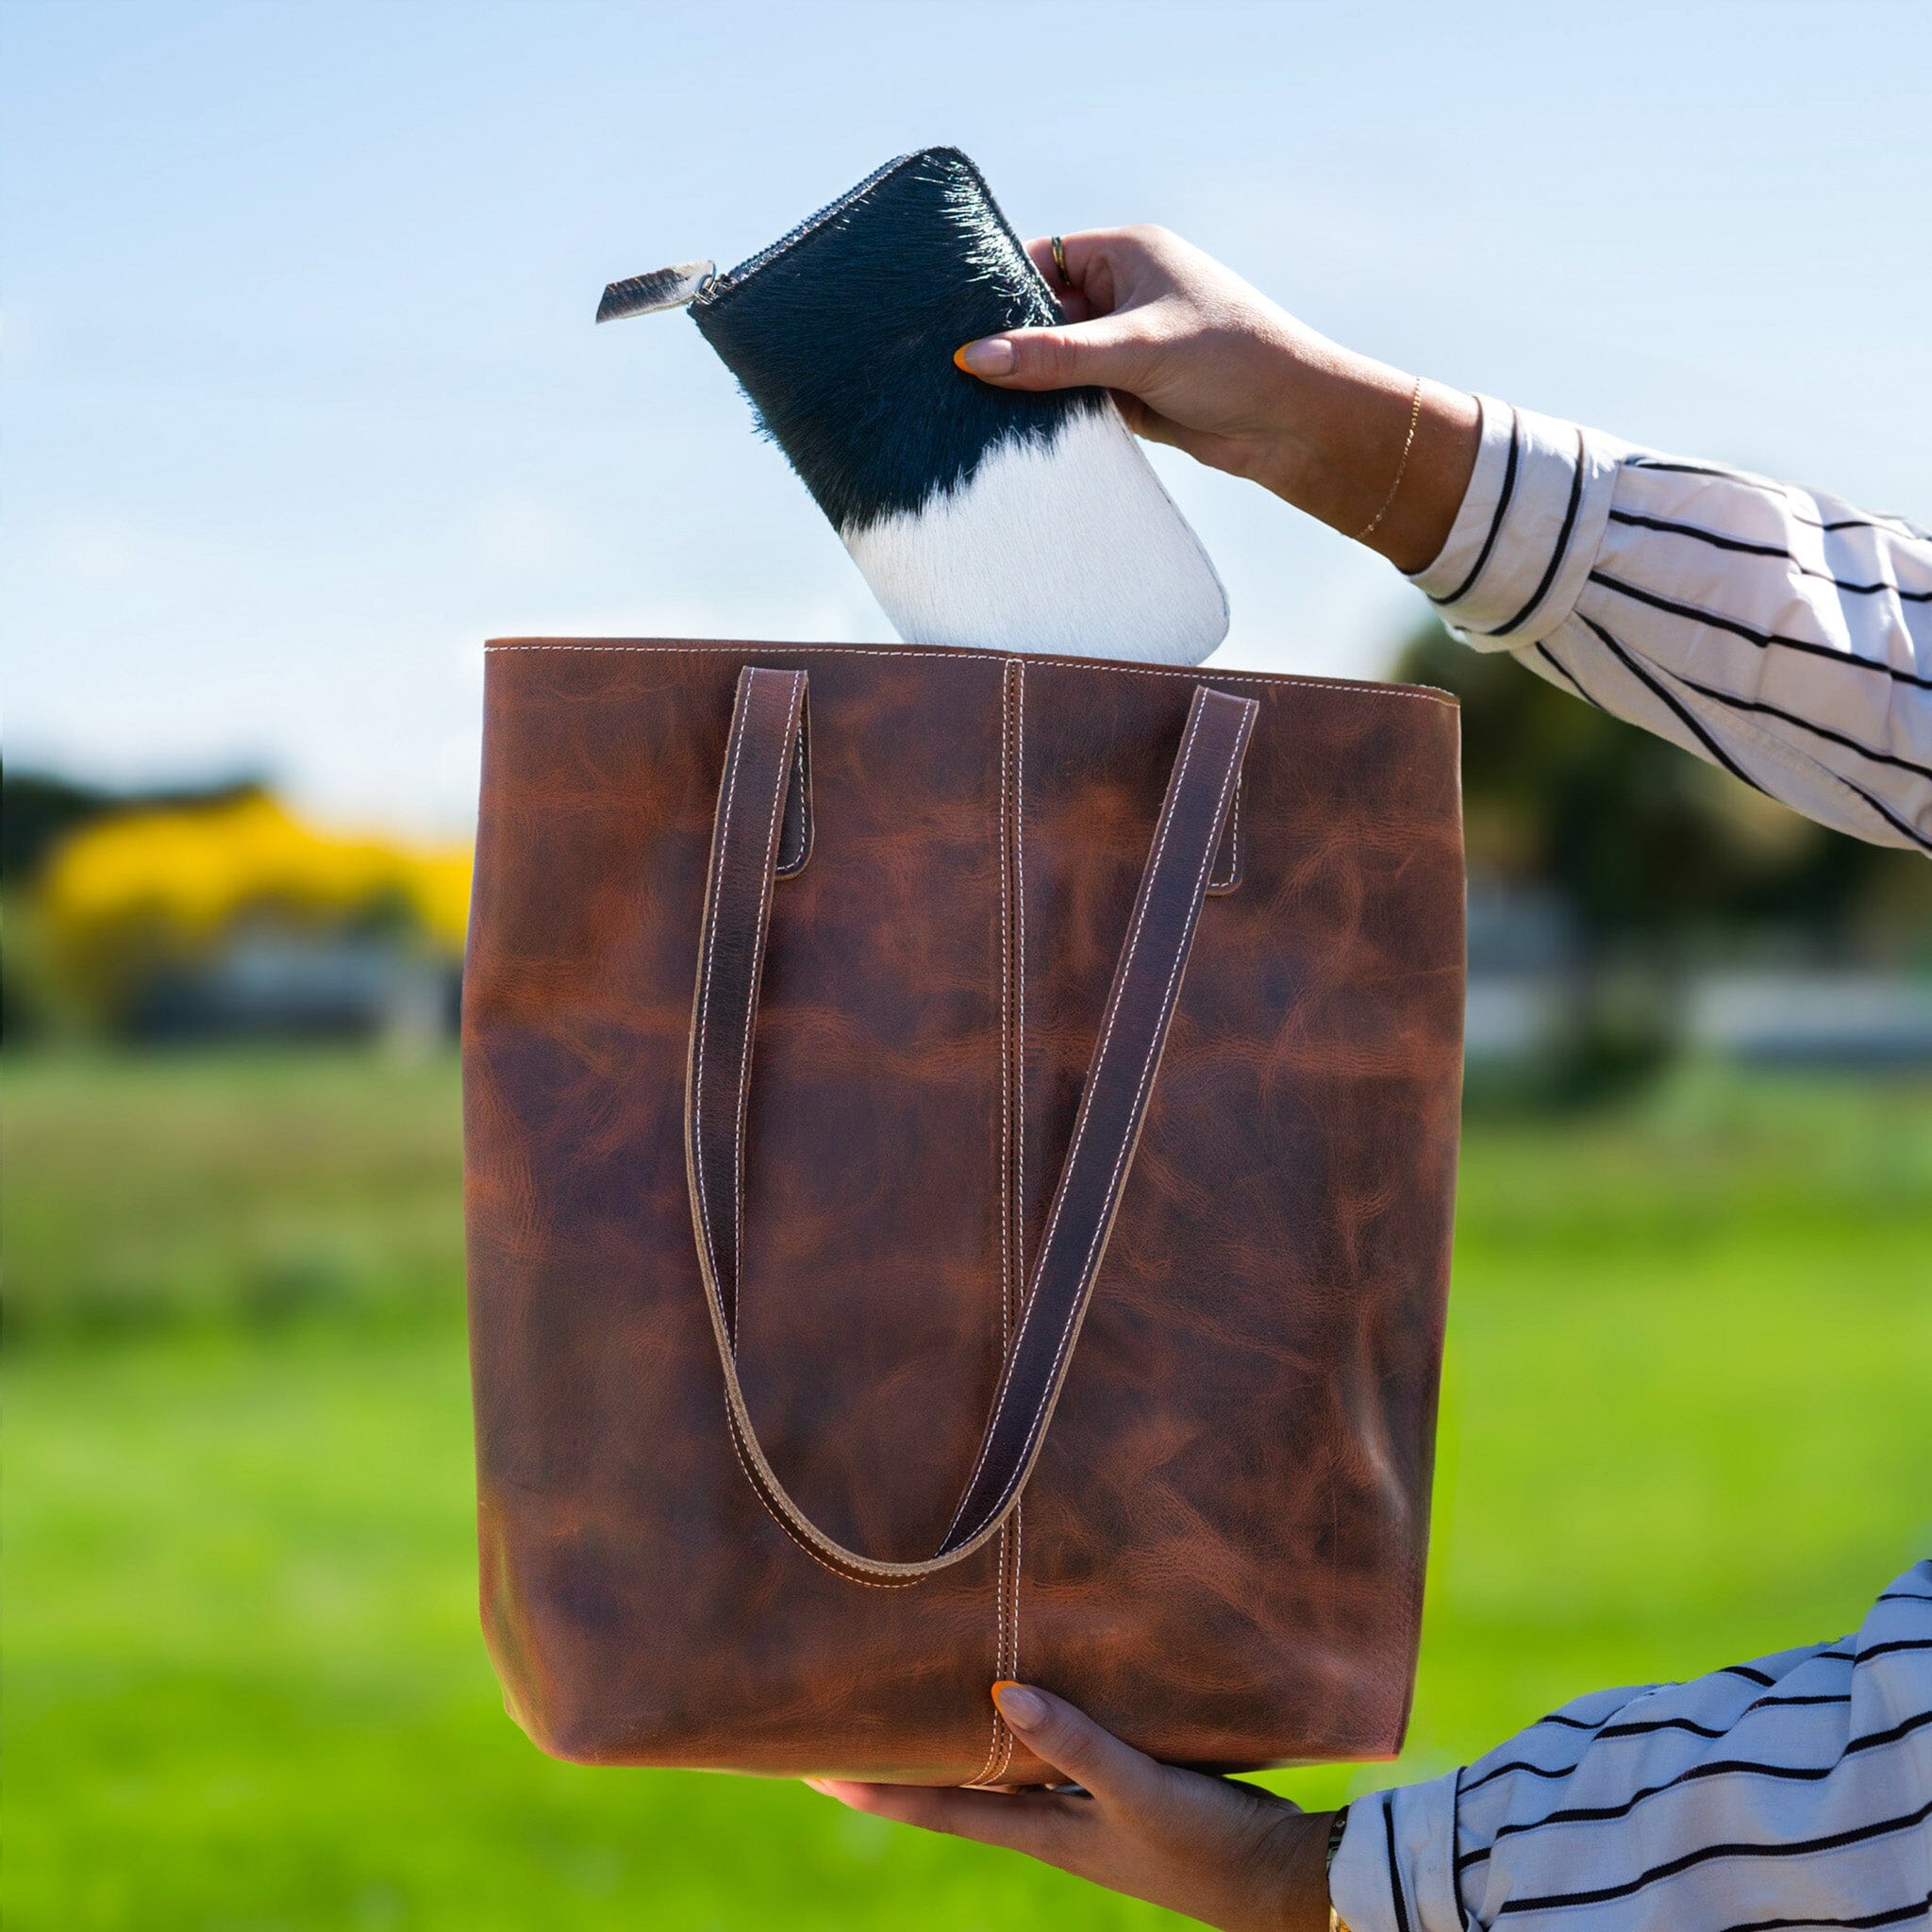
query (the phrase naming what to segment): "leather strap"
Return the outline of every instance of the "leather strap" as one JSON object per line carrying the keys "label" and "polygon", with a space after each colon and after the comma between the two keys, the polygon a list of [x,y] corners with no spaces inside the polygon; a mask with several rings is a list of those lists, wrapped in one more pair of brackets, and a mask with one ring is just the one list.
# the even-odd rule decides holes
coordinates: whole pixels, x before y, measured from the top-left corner
{"label": "leather strap", "polygon": [[722,1366],[731,1438],[751,1486],[778,1524],[816,1560],[855,1582],[910,1585],[970,1556],[998,1531],[1029,1476],[1059,1394],[1124,1189],[1257,707],[1254,701],[1196,686],[1026,1296],[1002,1371],[980,1447],[951,1524],[935,1555],[920,1561],[885,1561],[844,1547],[811,1522],[785,1490],[758,1442],[734,1365],[742,1236],[743,1141],[757,1005],[787,799],[796,787],[808,675],[749,666],[741,673],[716,811],[700,942],[685,1103],[687,1167],[698,1260]]}

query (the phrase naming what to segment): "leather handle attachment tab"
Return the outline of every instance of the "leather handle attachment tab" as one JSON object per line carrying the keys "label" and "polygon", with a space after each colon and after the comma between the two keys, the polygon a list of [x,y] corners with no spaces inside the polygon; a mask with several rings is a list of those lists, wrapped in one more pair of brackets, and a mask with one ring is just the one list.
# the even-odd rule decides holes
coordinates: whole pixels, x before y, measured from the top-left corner
{"label": "leather handle attachment tab", "polygon": [[1254,701],[1197,685],[1153,838],[1025,1299],[1005,1359],[980,1446],[947,1534],[929,1558],[888,1561],[845,1547],[812,1523],[790,1495],[763,1453],[747,1409],[735,1364],[742,1230],[743,1140],[757,1006],[787,803],[800,767],[807,673],[748,666],[741,672],[720,787],[702,922],[687,1081],[687,1168],[698,1261],[723,1373],[729,1431],[750,1485],[780,1527],[818,1561],[852,1581],[889,1586],[912,1584],[970,1556],[998,1531],[1031,1474],[1067,1372],[1128,1174],[1257,708]]}

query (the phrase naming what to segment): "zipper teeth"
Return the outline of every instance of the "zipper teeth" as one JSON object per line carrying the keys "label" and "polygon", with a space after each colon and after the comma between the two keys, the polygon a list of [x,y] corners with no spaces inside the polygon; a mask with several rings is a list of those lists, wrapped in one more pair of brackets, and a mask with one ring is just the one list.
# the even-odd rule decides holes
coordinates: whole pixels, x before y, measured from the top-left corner
{"label": "zipper teeth", "polygon": [[906,153],[881,165],[852,188],[793,226],[778,239],[758,251],[724,275],[714,276],[708,287],[693,300],[695,304],[708,301],[753,274],[857,200],[887,175],[916,157]]}

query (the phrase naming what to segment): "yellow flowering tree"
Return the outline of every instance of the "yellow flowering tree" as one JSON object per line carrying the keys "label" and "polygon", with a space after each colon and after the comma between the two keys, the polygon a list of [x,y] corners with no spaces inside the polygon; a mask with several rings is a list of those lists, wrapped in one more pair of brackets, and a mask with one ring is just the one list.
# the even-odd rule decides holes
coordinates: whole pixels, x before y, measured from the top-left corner
{"label": "yellow flowering tree", "polygon": [[68,836],[48,858],[35,895],[44,960],[70,1003],[95,1024],[113,1026],[158,974],[189,971],[214,958],[240,930],[264,928],[320,937],[379,931],[454,961],[461,956],[472,863],[467,847],[419,847],[389,840],[331,834],[305,824],[266,792],[249,792],[210,804],[131,811],[96,820]]}

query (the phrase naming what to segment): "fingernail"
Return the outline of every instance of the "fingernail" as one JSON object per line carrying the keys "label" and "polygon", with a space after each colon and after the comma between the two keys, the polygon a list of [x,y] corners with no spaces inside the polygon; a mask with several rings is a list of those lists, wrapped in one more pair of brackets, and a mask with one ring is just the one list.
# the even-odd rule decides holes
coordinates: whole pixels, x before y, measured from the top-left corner
{"label": "fingernail", "polygon": [[1024,1730],[1040,1724],[1046,1715],[1046,1706],[1037,1691],[1011,1680],[1001,1680],[992,1686],[991,1694],[999,1711],[1016,1729]]}
{"label": "fingernail", "polygon": [[826,1794],[826,1787],[824,1779],[808,1776],[801,1779],[801,1782],[808,1788],[823,1794]]}
{"label": "fingernail", "polygon": [[1012,341],[995,337],[970,341],[956,352],[954,358],[957,366],[974,375],[995,375],[1009,373],[1014,365],[1016,354]]}

